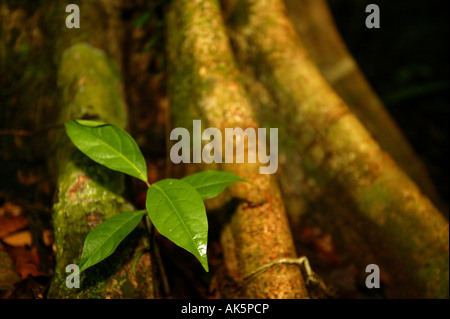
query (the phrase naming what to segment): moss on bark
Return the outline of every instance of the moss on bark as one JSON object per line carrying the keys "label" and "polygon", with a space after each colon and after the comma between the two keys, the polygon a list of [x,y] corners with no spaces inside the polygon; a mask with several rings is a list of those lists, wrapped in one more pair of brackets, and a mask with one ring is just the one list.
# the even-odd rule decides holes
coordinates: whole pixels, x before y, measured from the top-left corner
{"label": "moss on bark", "polygon": [[[250,66],[254,80],[258,80],[267,94],[267,108],[261,121],[282,129],[280,141],[285,173],[280,176],[285,193],[289,211],[307,215],[342,240],[343,249],[354,253],[353,259],[363,271],[364,264],[370,263],[370,256],[376,256],[376,261],[391,279],[387,295],[401,297],[448,297],[448,222],[418,188],[380,148],[368,132],[323,78],[311,61],[293,27],[285,15],[285,9],[281,1],[273,0],[251,1],[239,1],[238,18],[229,17],[230,36],[241,67]],[[262,101],[260,97],[253,95],[254,99]],[[369,246],[370,252],[363,250]]]}
{"label": "moss on bark", "polygon": [[285,0],[287,9],[286,11],[292,22],[312,60],[328,82],[342,98],[346,104],[374,137],[383,149],[389,153],[393,158],[433,201],[438,206],[443,206],[433,183],[426,169],[395,122],[371,87],[346,47],[337,29],[330,11],[325,0]]}
{"label": "moss on bark", "polygon": [[[168,47],[170,80],[169,88],[174,126],[192,128],[192,119],[201,119],[203,127],[217,127],[223,132],[226,127],[258,128],[250,103],[240,82],[240,75],[235,65],[224,27],[217,1],[202,1],[198,2],[181,0],[172,2],[168,15]],[[259,163],[254,164],[225,164],[221,167],[249,180],[254,184],[239,183],[231,187],[231,194],[235,197],[243,200],[234,213],[224,233],[231,236],[232,241],[222,240],[228,274],[234,276],[236,281],[240,281],[261,266],[278,259],[295,257],[295,251],[284,208],[277,185],[272,176],[259,174]],[[271,268],[244,287],[242,296],[249,298],[301,298],[307,296],[300,270],[296,265],[281,265]]]}
{"label": "moss on bark", "polygon": [[[59,131],[54,142],[59,144],[57,155],[54,160],[57,168],[57,196],[54,207],[53,220],[55,234],[56,256],[57,263],[54,278],[49,294],[49,298],[150,298],[155,297],[153,266],[150,253],[145,253],[139,260],[136,267],[136,275],[132,274],[131,267],[133,258],[142,249],[149,248],[147,234],[143,228],[139,228],[125,241],[119,246],[118,251],[106,260],[81,274],[81,289],[67,289],[65,283],[65,267],[69,264],[79,264],[84,240],[88,232],[104,220],[121,212],[133,210],[133,206],[125,199],[124,175],[110,170],[92,161],[74,147],[64,132]],[[63,109],[60,115],[60,123],[72,118],[89,117],[97,117],[101,120],[125,128],[127,122],[126,109],[122,94],[122,84],[117,70],[103,53],[87,44],[75,44],[64,53],[59,68],[58,82],[61,92]]]}

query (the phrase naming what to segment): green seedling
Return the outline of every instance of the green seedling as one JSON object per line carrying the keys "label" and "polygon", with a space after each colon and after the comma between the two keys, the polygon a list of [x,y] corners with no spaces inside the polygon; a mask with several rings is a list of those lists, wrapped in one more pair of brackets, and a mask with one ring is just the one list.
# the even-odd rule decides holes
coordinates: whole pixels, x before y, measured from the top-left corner
{"label": "green seedling", "polygon": [[146,183],[148,187],[146,201],[146,210],[123,212],[106,220],[88,233],[85,240],[79,267],[81,272],[95,265],[112,254],[123,239],[135,229],[146,213],[159,233],[191,253],[199,260],[205,271],[209,271],[207,256],[208,224],[205,206],[203,200],[217,196],[227,187],[233,183],[245,180],[229,172],[215,171],[206,171],[194,174],[181,179],[163,179],[152,184],[148,182],[146,162],[135,140],[125,131],[113,125],[91,120],[71,120],[65,123],[67,134],[76,147],[87,156],[96,162],[110,169],[130,175]]}

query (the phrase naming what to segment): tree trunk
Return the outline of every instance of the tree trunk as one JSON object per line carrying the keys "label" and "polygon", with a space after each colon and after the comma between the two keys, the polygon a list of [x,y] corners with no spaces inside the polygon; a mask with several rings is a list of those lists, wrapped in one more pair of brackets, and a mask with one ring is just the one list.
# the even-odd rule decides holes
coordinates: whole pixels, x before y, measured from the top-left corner
{"label": "tree trunk", "polygon": [[397,297],[448,297],[448,223],[427,198],[423,196],[418,188],[380,148],[363,126],[326,82],[310,60],[293,27],[285,15],[285,9],[282,3],[275,0],[259,1],[238,1],[233,12],[227,14],[231,37],[241,69],[248,69],[266,92],[266,100],[261,100],[262,94],[253,94],[254,101],[260,101],[260,118],[262,125],[280,128],[280,147],[285,158],[280,177],[287,208],[303,221],[312,220],[331,232],[340,244],[340,251],[346,251],[363,273],[366,264],[377,263],[390,280],[387,286],[387,295]]}
{"label": "tree trunk", "polygon": [[[196,1],[181,0],[172,2],[169,10],[167,23],[168,31],[169,75],[170,82],[169,89],[174,126],[191,128],[193,119],[201,119],[203,128],[216,127],[223,133],[225,128],[236,128],[258,127],[245,92],[239,82],[239,77],[227,39],[217,1]],[[259,163],[254,164],[223,164],[221,168],[235,173],[254,184],[239,183],[231,187],[231,194],[243,201],[237,207],[223,233],[221,242],[228,274],[240,283],[249,275],[265,264],[284,258],[295,258],[295,250],[281,197],[277,185],[272,176],[259,174]],[[246,298],[303,298],[307,296],[300,269],[295,265],[280,264],[272,267],[244,286],[239,295]]]}

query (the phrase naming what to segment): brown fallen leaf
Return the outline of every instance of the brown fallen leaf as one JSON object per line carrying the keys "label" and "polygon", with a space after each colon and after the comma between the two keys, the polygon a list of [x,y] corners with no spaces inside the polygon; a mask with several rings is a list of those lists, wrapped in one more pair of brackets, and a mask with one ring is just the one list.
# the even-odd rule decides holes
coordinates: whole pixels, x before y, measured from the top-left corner
{"label": "brown fallen leaf", "polygon": [[15,287],[14,288],[14,284],[20,281],[20,278],[16,272],[14,268],[13,262],[7,252],[0,250],[0,290],[13,291]]}
{"label": "brown fallen leaf", "polygon": [[1,207],[0,205],[0,216],[10,215],[14,216],[18,216],[21,215],[22,211],[22,207],[18,205],[17,205],[10,201],[6,201]]}
{"label": "brown fallen leaf", "polygon": [[16,247],[27,246],[25,245],[31,246],[32,241],[32,237],[30,231],[26,230],[24,231],[20,231],[8,236],[6,236],[2,239],[4,243],[5,243],[11,246]]}
{"label": "brown fallen leaf", "polygon": [[36,247],[32,247],[31,249],[24,247],[18,247],[16,248],[12,248],[8,249],[8,253],[9,252],[14,263],[15,268],[16,272],[20,275],[22,279],[24,279],[31,275],[35,277],[43,276],[47,276],[46,274],[39,270],[40,264],[38,253]]}
{"label": "brown fallen leaf", "polygon": [[2,238],[6,236],[24,228],[28,225],[28,221],[26,217],[24,216],[12,216],[6,215],[8,216],[0,216],[0,238]]}
{"label": "brown fallen leaf", "polygon": [[314,227],[307,226],[302,229],[301,233],[301,237],[303,241],[313,246],[318,253],[321,258],[328,263],[333,264],[339,263],[341,259],[337,252],[333,239],[331,235],[323,232],[321,228],[316,226]]}

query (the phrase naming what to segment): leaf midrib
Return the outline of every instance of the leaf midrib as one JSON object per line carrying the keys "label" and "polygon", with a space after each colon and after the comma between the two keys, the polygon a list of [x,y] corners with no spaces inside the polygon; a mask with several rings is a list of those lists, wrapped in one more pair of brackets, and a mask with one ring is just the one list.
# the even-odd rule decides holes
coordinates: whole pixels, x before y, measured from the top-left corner
{"label": "leaf midrib", "polygon": [[[91,260],[96,253],[100,250],[103,245],[98,246],[95,250],[87,260],[82,264],[80,270],[80,274],[84,269],[85,271],[84,265]],[[110,235],[106,241],[103,242],[105,242],[111,239],[119,230],[122,227],[131,221],[134,216],[130,216],[132,217],[120,227],[116,228],[117,229],[113,231],[115,232],[109,233]],[[145,214],[145,211],[143,210],[136,212],[137,215]]]}
{"label": "leaf midrib", "polygon": [[176,213],[176,215],[181,222],[189,236],[189,237],[193,244],[199,254],[200,257],[202,257],[198,250],[197,246],[187,226],[184,222],[175,206],[174,206],[172,202],[163,190],[163,189],[158,186],[157,184],[153,184],[154,187],[159,190],[168,201]]}
{"label": "leaf midrib", "polygon": [[235,182],[226,181],[224,182],[217,182],[215,183],[213,182],[209,184],[202,184],[202,186],[192,186],[195,187],[197,189],[210,188],[208,187],[215,186],[220,186],[224,184],[231,184]]}
{"label": "leaf midrib", "polygon": [[106,145],[106,146],[114,151],[134,168],[143,179],[143,181],[147,182],[147,179],[141,172],[137,167],[135,164],[134,164],[126,157],[116,149],[109,144],[107,143],[103,140],[99,138],[90,132],[90,130],[89,129],[89,134],[92,136],[98,141],[102,142],[102,144]]}

